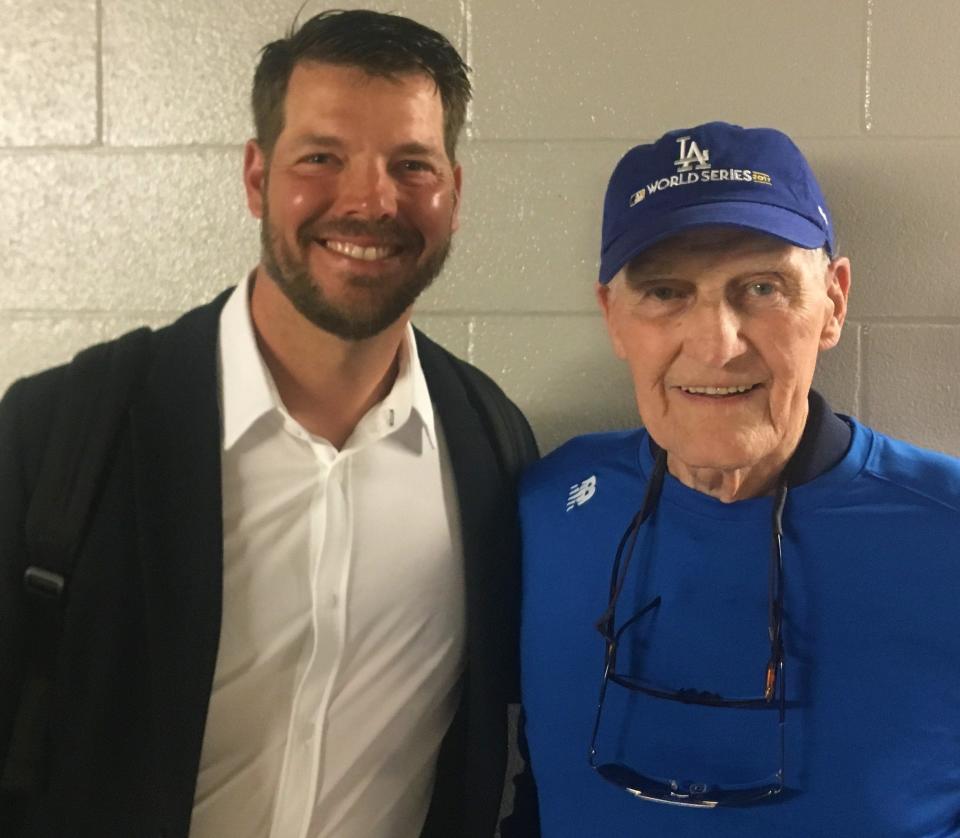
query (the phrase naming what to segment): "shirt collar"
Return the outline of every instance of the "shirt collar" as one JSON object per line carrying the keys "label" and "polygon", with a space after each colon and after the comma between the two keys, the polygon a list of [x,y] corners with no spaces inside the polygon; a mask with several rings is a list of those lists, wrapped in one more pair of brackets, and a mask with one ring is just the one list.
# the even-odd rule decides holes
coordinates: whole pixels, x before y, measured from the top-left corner
{"label": "shirt collar", "polygon": [[[832,469],[844,459],[852,442],[852,427],[849,421],[834,413],[824,398],[817,391],[810,389],[808,396],[808,415],[800,441],[784,468],[783,475],[788,486],[792,488],[809,482]],[[650,436],[649,447],[652,459],[656,458],[659,447]]]}
{"label": "shirt collar", "polygon": [[419,421],[422,426],[431,447],[436,447],[435,418],[431,400],[419,358],[414,330],[408,322],[399,350],[399,362],[397,376],[391,390],[380,404],[374,408],[384,420],[387,434],[402,427],[409,421]]}
{"label": "shirt collar", "polygon": [[234,290],[221,312],[219,336],[219,352],[224,450],[229,450],[260,417],[276,408],[277,404],[273,392],[273,383],[257,346],[249,306],[249,293],[251,289],[251,275],[245,278]]}
{"label": "shirt collar", "polygon": [[[264,415],[274,411],[287,416],[272,378],[257,345],[249,304],[252,273],[237,286],[221,312],[219,340],[223,449],[228,450]],[[384,436],[402,427],[412,419],[420,420],[431,447],[436,447],[435,416],[419,357],[413,328],[408,323],[401,343],[397,377],[388,395],[366,415],[358,426],[364,425],[375,416]]]}

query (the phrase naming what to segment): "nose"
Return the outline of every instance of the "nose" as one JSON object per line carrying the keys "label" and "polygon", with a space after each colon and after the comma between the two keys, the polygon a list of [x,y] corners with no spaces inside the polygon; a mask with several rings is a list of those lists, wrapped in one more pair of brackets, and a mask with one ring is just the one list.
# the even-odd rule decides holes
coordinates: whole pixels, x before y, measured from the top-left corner
{"label": "nose", "polygon": [[344,169],[338,180],[337,205],[337,215],[343,217],[352,217],[370,220],[394,218],[397,213],[397,187],[385,165],[378,160],[353,162]]}
{"label": "nose", "polygon": [[738,313],[725,301],[714,303],[697,304],[684,320],[683,327],[687,330],[684,339],[684,349],[687,354],[706,367],[720,369],[747,351],[747,344],[742,334],[742,322]]}

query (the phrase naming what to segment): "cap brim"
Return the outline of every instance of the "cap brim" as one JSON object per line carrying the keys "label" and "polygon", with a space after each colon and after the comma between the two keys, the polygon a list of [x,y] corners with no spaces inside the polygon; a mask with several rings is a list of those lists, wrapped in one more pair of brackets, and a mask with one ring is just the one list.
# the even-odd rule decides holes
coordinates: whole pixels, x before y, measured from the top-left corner
{"label": "cap brim", "polygon": [[713,225],[733,226],[768,234],[800,247],[811,249],[821,247],[828,243],[828,237],[823,228],[790,210],[765,203],[735,201],[718,201],[718,202],[679,208],[657,216],[656,223],[629,228],[614,240],[606,252],[602,254],[599,281],[606,285],[632,259],[654,244],[675,234],[694,228]]}

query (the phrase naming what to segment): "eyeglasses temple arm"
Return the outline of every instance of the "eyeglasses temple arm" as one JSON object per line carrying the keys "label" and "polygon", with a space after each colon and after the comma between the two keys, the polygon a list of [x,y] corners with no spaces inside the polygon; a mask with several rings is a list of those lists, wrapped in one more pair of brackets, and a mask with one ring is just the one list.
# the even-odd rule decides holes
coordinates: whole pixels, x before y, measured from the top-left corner
{"label": "eyeglasses temple arm", "polygon": [[783,670],[782,624],[783,612],[782,538],[782,520],[788,489],[786,479],[781,479],[778,483],[775,494],[772,512],[772,532],[768,598],[768,629],[771,645],[771,650],[765,674],[764,697],[767,702],[772,701],[776,693],[777,677]]}
{"label": "eyeglasses temple arm", "polygon": [[[616,604],[622,590],[640,528],[653,512],[660,495],[667,465],[667,451],[658,447],[656,457],[640,511],[633,518],[618,547],[611,577],[610,596],[607,608],[596,622],[597,630],[610,642],[612,638],[612,629],[614,622]],[[629,540],[630,547],[626,552],[626,559],[621,570],[620,565],[624,549]]]}

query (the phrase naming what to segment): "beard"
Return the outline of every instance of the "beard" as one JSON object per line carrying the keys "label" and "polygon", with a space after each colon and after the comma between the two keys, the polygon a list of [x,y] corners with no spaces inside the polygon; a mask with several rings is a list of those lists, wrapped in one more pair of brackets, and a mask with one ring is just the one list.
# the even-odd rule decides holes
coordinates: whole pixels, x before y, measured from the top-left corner
{"label": "beard", "polygon": [[375,277],[359,274],[346,276],[348,292],[353,299],[336,304],[323,289],[323,283],[312,278],[305,256],[310,246],[320,239],[334,238],[338,234],[348,237],[369,236],[402,249],[401,253],[422,252],[425,241],[420,233],[404,229],[392,218],[374,222],[355,219],[343,219],[321,223],[307,222],[297,232],[298,253],[293,251],[271,225],[268,205],[265,200],[260,233],[263,265],[267,273],[301,315],[318,327],[342,339],[357,341],[375,336],[394,323],[415,301],[440,273],[450,251],[451,237],[449,233],[423,262],[408,268],[399,267]]}

